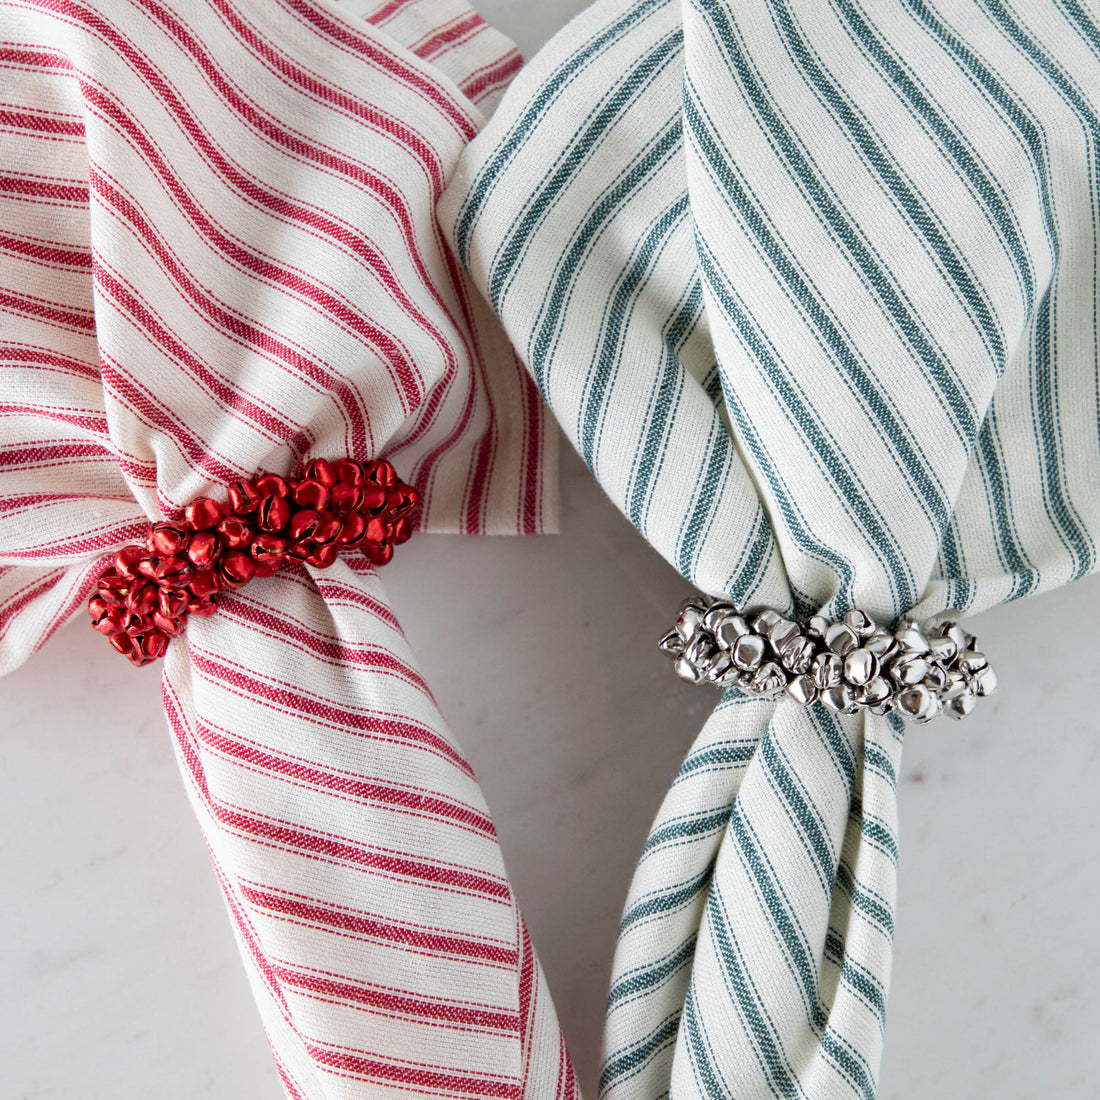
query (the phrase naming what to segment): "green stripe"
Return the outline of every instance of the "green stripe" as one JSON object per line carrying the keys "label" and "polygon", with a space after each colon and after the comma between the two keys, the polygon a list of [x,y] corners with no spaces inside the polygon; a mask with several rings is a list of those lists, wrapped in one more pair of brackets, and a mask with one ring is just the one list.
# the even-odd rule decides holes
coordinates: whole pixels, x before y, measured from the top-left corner
{"label": "green stripe", "polygon": [[[721,964],[723,982],[738,1012],[773,1095],[791,1100],[800,1100],[805,1094],[785,1055],[782,1042],[767,1017],[767,1008],[756,992],[750,975],[742,963],[739,947],[727,924],[718,892],[714,890],[708,900],[706,918]],[[685,1017],[685,1035],[698,1044],[706,1030],[702,1027],[694,1026]],[[728,1095],[723,1092],[706,1095]],[[703,1064],[703,1059],[697,1059],[697,1064]]]}
{"label": "green stripe", "polygon": [[659,1023],[657,1027],[642,1039],[628,1048],[616,1052],[608,1057],[601,1073],[599,1084],[600,1093],[621,1078],[633,1075],[657,1054],[675,1041],[679,1025],[680,1013],[678,1009]]}
{"label": "green stripe", "polygon": [[588,162],[610,130],[617,125],[643,91],[657,79],[668,65],[678,58],[682,45],[682,31],[677,28],[640,57],[614,88],[607,100],[576,133],[567,151],[545,181],[531,193],[521,217],[512,223],[507,236],[495,256],[488,282],[487,296],[494,308],[499,310],[517,263],[542,221]]}
{"label": "green stripe", "polygon": [[695,900],[707,887],[711,879],[712,867],[683,883],[678,883],[663,891],[651,894],[635,903],[622,917],[619,928],[620,937],[634,925],[642,921],[682,908]]}
{"label": "green stripe", "polygon": [[590,210],[579,226],[561,260],[545,304],[541,322],[528,341],[527,362],[541,390],[552,400],[548,391],[548,357],[551,351],[554,335],[569,303],[569,291],[586,253],[605,223],[614,217],[629,197],[643,187],[655,173],[680,147],[680,123],[678,115],[666,124]]}
{"label": "green stripe", "polygon": [[670,954],[644,966],[628,971],[613,984],[608,997],[608,1007],[609,1011],[621,1002],[632,999],[662,985],[685,966],[689,966],[693,961],[697,935],[692,934]]}
{"label": "green stripe", "polygon": [[[672,234],[684,221],[688,210],[687,197],[685,193],[656,216],[639,241],[618,279],[603,312],[602,330],[593,362],[586,374],[583,397],[578,412],[577,447],[590,469],[595,468],[597,440],[602,431],[607,411],[607,398],[621,361],[622,346],[633,311],[633,306],[651,274],[655,259],[659,258]],[[671,409],[662,410],[658,404],[655,413],[665,415],[660,422],[662,428],[670,421]]]}
{"label": "green stripe", "polygon": [[725,806],[715,811],[701,811],[685,819],[677,819],[654,828],[644,844],[643,857],[666,846],[679,844],[712,835],[725,828],[731,810],[730,806]]}
{"label": "green stripe", "polygon": [[639,24],[666,5],[671,0],[642,0],[623,16],[595,35],[558,67],[531,97],[525,109],[476,174],[465,197],[454,227],[456,250],[462,263],[469,267],[471,238],[476,220],[485,206],[493,184],[499,179],[517,151],[526,144],[544,115],[558,100],[565,90],[589,64],[627,35]]}

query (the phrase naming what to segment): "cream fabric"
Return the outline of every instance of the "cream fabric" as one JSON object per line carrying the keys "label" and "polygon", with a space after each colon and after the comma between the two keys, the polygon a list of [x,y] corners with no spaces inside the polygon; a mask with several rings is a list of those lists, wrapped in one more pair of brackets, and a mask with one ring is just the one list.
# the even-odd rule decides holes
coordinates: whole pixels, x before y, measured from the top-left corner
{"label": "cream fabric", "polygon": [[[699,589],[804,615],[863,607],[885,625],[905,612],[924,619],[950,607],[972,611],[1046,590],[1096,569],[1100,513],[1098,406],[1100,38],[1095,7],[1079,3],[757,0],[600,0],[526,66],[464,158],[440,209],[457,253],[499,316],[559,421],[603,486],[645,537]],[[745,699],[732,692],[719,703],[668,794],[641,857],[623,917],[608,1008],[601,1095],[612,1100],[874,1097],[883,1046],[896,890],[897,780],[903,733],[900,721]]]}

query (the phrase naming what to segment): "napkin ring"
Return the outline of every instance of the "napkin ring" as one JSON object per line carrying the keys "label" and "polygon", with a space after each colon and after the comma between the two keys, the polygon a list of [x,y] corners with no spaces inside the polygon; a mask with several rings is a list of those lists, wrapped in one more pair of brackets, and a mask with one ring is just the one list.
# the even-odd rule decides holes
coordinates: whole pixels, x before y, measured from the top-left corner
{"label": "napkin ring", "polygon": [[737,687],[753,695],[770,696],[784,693],[805,708],[818,701],[833,711],[852,714],[863,708],[881,716],[895,710],[901,717],[926,723],[943,712],[958,720],[970,713],[978,698],[994,693],[998,678],[971,634],[951,620],[928,631],[907,618],[892,633],[878,626],[865,611],[854,609],[835,622],[817,614],[801,624],[770,608],[748,615],[727,600],[698,595],[683,602],[675,627],[660,640],[659,647],[675,660],[676,674],[693,683],[709,683],[721,688]]}
{"label": "napkin ring", "polygon": [[185,507],[181,520],[151,523],[144,545],[128,545],[120,548],[87,604],[93,628],[105,635],[112,646],[138,667],[163,656],[170,639],[182,633],[190,616],[208,617],[216,610],[218,593],[243,586],[254,577],[272,576],[289,559],[323,568],[333,564],[339,550],[355,548],[377,566],[384,565],[411,533],[410,513],[420,499],[416,490],[400,480],[390,462],[315,459],[307,464],[302,478],[288,479],[266,472],[228,486],[226,503],[200,497]]}

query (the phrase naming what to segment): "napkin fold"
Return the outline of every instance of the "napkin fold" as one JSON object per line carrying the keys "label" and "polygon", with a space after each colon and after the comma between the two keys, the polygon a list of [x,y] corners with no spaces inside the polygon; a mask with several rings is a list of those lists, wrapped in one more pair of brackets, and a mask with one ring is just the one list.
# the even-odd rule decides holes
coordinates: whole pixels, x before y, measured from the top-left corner
{"label": "napkin fold", "polygon": [[[119,546],[144,539],[146,525],[263,468],[286,475],[311,458],[386,458],[421,492],[420,531],[533,534],[556,526],[555,443],[536,393],[484,303],[468,286],[444,244],[433,209],[467,142],[519,60],[512,45],[455,0],[344,9],[321,0],[96,0],[16,0],[0,5],[0,309],[0,672],[17,667],[82,607]],[[353,552],[322,572],[298,564],[222,599],[213,619],[193,618],[164,660],[163,697],[183,778],[206,840],[285,1090],[295,1100],[424,1096],[486,1097],[573,1096],[573,1078],[544,982],[507,879],[492,822],[472,770],[433,701],[373,567]]]}
{"label": "napkin fold", "polygon": [[[799,616],[864,608],[882,625],[1034,595],[1096,569],[1100,513],[1097,136],[1100,119],[1100,31],[1095,10],[1075,2],[812,2],[805,0],[600,0],[561,32],[516,78],[490,122],[468,148],[439,209],[458,256],[492,306],[566,433],[616,504],[685,579],[710,594]],[[900,720],[746,699],[731,691],[718,705],[669,792],[641,856],[622,922],[607,1012],[601,1094],[607,1100],[875,1096],[883,1046],[895,903]]]}

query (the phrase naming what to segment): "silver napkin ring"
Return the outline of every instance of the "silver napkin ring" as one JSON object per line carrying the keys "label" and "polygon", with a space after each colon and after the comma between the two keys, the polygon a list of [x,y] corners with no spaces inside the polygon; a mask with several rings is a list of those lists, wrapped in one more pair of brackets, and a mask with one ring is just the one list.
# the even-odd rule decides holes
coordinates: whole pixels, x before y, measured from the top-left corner
{"label": "silver napkin ring", "polygon": [[895,710],[904,718],[926,723],[943,712],[956,720],[967,716],[979,698],[994,693],[998,680],[986,657],[976,649],[975,638],[955,622],[946,620],[928,633],[913,620],[903,620],[893,633],[881,628],[862,610],[852,609],[836,622],[817,614],[801,625],[770,609],[745,615],[729,600],[698,596],[683,601],[675,627],[660,640],[659,647],[675,660],[675,672],[685,680],[724,688],[737,687],[753,695],[768,696],[784,692],[805,708],[818,701],[833,711],[853,714],[863,707],[880,716]]}

